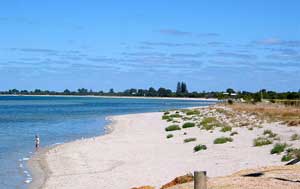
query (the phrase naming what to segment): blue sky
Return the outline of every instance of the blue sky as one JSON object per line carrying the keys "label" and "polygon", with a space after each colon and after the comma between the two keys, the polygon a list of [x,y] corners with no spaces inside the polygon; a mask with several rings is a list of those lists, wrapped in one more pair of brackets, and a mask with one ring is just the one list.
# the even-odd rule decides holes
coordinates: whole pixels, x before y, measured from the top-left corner
{"label": "blue sky", "polygon": [[97,0],[82,1],[52,0],[9,0],[0,2],[0,90],[15,88],[22,89],[39,89],[61,90],[68,88],[74,90],[80,87],[96,90],[106,90],[113,88],[118,91],[131,88],[165,87],[175,89],[177,81],[185,81],[190,91],[199,91],[224,90],[229,87],[239,90],[255,91],[263,88],[280,91],[298,91],[300,87],[300,0],[223,0],[191,0],[187,1],[179,0],[161,0],[143,1],[139,0],[115,1],[101,1]]}

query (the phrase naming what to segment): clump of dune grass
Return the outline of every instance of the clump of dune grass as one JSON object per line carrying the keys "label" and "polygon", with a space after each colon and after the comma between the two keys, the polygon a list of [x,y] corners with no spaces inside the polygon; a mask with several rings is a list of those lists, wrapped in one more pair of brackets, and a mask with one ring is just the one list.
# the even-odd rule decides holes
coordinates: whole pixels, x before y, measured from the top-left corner
{"label": "clump of dune grass", "polygon": [[281,161],[289,161],[293,159],[300,159],[300,149],[293,148],[289,148],[285,151],[285,155],[282,156]]}
{"label": "clump of dune grass", "polygon": [[206,150],[207,148],[207,146],[205,145],[200,144],[194,147],[194,152],[197,152],[201,150]]}
{"label": "clump of dune grass", "polygon": [[200,113],[200,111],[195,109],[191,110],[187,110],[186,112],[186,115],[199,115]]}
{"label": "clump of dune grass", "polygon": [[277,143],[277,145],[276,143],[272,149],[271,149],[270,153],[273,154],[279,154],[283,152],[284,152],[285,149],[288,145],[285,143]]}
{"label": "clump of dune grass", "polygon": [[232,130],[232,127],[230,126],[223,126],[220,131],[223,132],[228,132]]}
{"label": "clump of dune grass", "polygon": [[176,114],[170,114],[169,117],[172,118],[181,118],[183,116],[178,113],[174,113]]}
{"label": "clump of dune grass", "polygon": [[180,130],[182,129],[178,126],[180,125],[171,125],[167,127],[166,126],[165,131],[171,131]]}
{"label": "clump of dune grass", "polygon": [[166,139],[171,138],[175,136],[172,134],[169,134],[165,137],[168,138]]}
{"label": "clump of dune grass", "polygon": [[277,136],[277,134],[272,132],[271,130],[264,130],[263,135],[267,135],[269,138],[273,138]]}
{"label": "clump of dune grass", "polygon": [[300,140],[300,134],[299,136],[296,132],[295,134],[293,134],[290,138],[291,141]]}
{"label": "clump of dune grass", "polygon": [[218,137],[220,138],[216,138],[214,141],[214,144],[221,144],[229,142],[232,142],[234,140],[230,137]]}
{"label": "clump of dune grass", "polygon": [[239,133],[236,131],[232,132],[231,131],[230,136],[238,135],[237,134]]}
{"label": "clump of dune grass", "polygon": [[232,105],[231,104],[231,108],[236,111],[240,112],[244,111],[246,112],[255,114],[257,116],[262,119],[267,120],[271,122],[276,121],[282,121],[290,126],[293,126],[300,125],[299,114],[300,116],[300,108],[295,107],[291,106],[286,106],[278,104],[266,104],[261,103],[255,104],[240,103],[236,103]]}
{"label": "clump of dune grass", "polygon": [[195,127],[195,123],[191,122],[187,122],[183,124],[182,128],[186,128]]}
{"label": "clump of dune grass", "polygon": [[171,118],[170,117],[169,115],[163,115],[162,118],[163,120],[167,120]]}
{"label": "clump of dune grass", "polygon": [[268,145],[273,143],[272,140],[268,139],[270,138],[263,137],[259,137],[255,139],[254,138],[253,145],[254,146],[256,147],[261,146]]}
{"label": "clump of dune grass", "polygon": [[214,117],[205,117],[200,123],[201,127],[202,125],[201,129],[208,130],[214,129],[214,127],[218,127],[221,126],[220,122]]}
{"label": "clump of dune grass", "polygon": [[192,142],[198,140],[195,138],[186,138],[185,140],[184,138],[184,143]]}

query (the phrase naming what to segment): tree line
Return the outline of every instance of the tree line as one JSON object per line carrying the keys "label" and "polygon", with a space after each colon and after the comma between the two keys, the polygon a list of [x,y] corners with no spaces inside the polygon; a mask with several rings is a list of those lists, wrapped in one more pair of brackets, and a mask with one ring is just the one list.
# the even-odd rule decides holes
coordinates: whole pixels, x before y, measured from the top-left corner
{"label": "tree line", "polygon": [[205,92],[207,91],[197,92],[198,91],[189,92],[188,89],[187,84],[183,82],[178,82],[177,84],[176,91],[173,92],[171,89],[161,87],[157,89],[151,87],[148,89],[139,89],[131,88],[121,92],[115,92],[113,88],[107,91],[95,91],[84,88],[79,88],[78,90],[74,91],[67,89],[61,92],[45,90],[37,89],[31,91],[27,90],[21,90],[13,89],[6,91],[0,91],[0,94],[5,95],[78,95],[83,96],[87,95],[98,96],[134,96],[143,97],[141,96],[150,97],[180,97],[203,98],[209,98],[226,99],[230,98],[243,99],[247,101],[260,101],[263,99],[292,99],[290,100],[300,99],[300,90],[297,92],[282,92],[268,91],[265,89],[260,90],[256,92],[240,91],[236,91],[233,89],[229,88],[225,91],[215,91]]}

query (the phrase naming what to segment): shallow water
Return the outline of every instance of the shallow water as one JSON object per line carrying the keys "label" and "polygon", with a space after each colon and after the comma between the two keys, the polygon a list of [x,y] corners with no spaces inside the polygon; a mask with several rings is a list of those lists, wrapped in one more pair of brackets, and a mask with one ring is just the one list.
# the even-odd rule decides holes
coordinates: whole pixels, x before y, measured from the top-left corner
{"label": "shallow water", "polygon": [[49,146],[70,141],[77,139],[96,136],[104,134],[104,127],[107,123],[105,116],[113,115],[157,111],[169,109],[208,105],[216,102],[212,101],[196,101],[157,99],[102,98],[84,97],[53,97],[11,96],[0,96],[0,189],[22,189],[27,188],[27,184],[32,181],[31,176],[26,167],[26,163],[34,151],[34,138],[35,134],[39,134],[41,141],[41,147]]}

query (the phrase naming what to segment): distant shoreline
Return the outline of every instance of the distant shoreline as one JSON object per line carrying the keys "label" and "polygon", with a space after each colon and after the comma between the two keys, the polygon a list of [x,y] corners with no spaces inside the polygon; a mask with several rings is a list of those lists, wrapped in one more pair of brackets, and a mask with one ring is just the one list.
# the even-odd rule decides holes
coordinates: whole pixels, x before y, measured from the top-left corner
{"label": "distant shoreline", "polygon": [[153,97],[135,96],[104,96],[86,95],[14,95],[4,94],[0,94],[0,96],[27,96],[34,97],[34,96],[41,97],[85,97],[102,98],[120,98],[137,99],[158,99],[175,100],[189,100],[198,101],[196,100],[203,101],[218,101],[218,99],[214,98],[198,98],[180,97]]}

